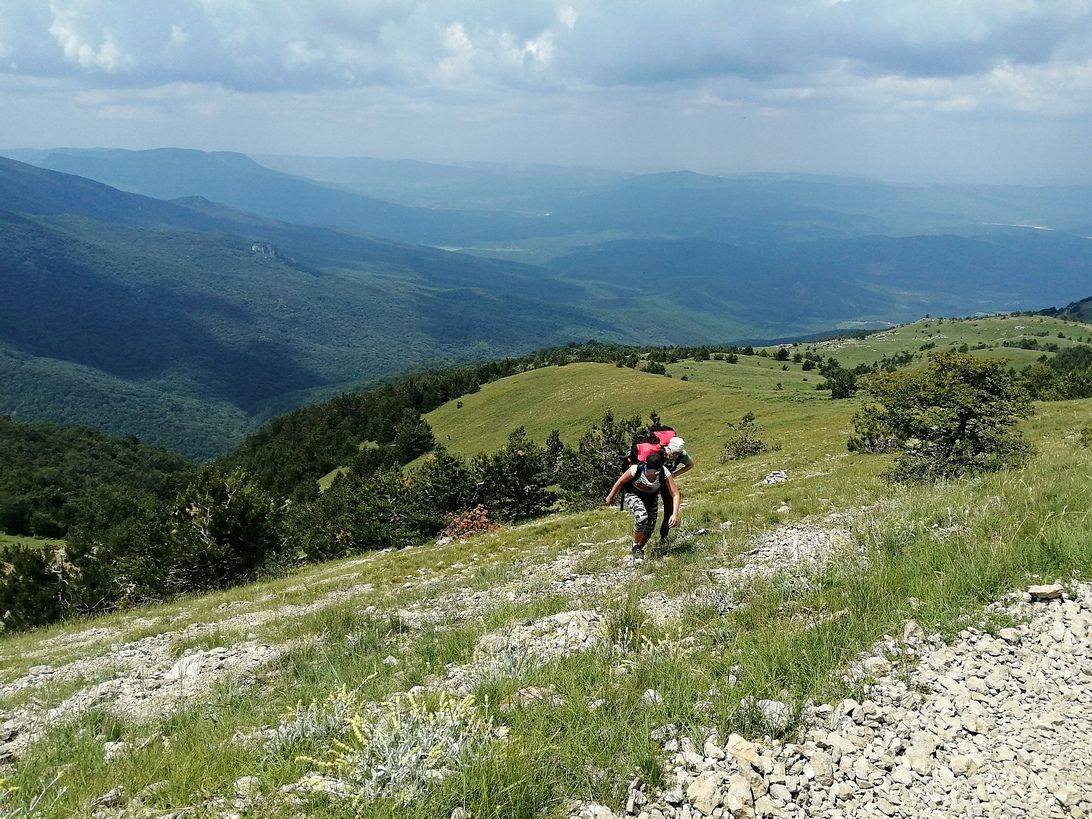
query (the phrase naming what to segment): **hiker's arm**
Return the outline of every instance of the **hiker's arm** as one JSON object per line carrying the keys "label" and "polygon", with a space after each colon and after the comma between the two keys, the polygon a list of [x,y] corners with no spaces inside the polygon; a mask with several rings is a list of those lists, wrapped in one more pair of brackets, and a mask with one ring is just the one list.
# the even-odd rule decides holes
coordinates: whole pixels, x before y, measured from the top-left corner
{"label": "hiker's arm", "polygon": [[694,464],[693,458],[686,453],[686,460],[685,464],[681,463],[677,464],[675,469],[671,470],[673,477],[677,477],[689,471],[693,468]]}
{"label": "hiker's arm", "polygon": [[668,489],[672,498],[673,504],[672,514],[669,519],[669,527],[673,528],[678,526],[681,502],[681,494],[673,475],[666,475]]}
{"label": "hiker's arm", "polygon": [[612,505],[617,494],[625,484],[631,481],[633,477],[627,469],[619,476],[606,498],[606,505]]}

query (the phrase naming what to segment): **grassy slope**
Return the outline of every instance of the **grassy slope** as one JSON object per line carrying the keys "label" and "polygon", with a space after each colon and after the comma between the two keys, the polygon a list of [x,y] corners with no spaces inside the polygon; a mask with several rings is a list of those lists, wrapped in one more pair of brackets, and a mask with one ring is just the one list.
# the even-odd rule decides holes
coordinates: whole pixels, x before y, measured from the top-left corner
{"label": "grassy slope", "polygon": [[[973,319],[924,319],[861,339],[839,339],[811,345],[819,354],[836,357],[845,367],[862,363],[870,363],[903,350],[919,352],[922,344],[933,342],[940,351],[966,344],[970,347],[980,344],[991,345],[992,349],[975,351],[983,356],[1008,359],[1013,366],[1019,368],[1038,360],[1043,351],[1003,347],[1001,342],[1037,338],[1040,343],[1053,342],[1063,347],[1078,343],[1077,339],[1092,339],[1092,325],[1043,316],[993,316]],[[1057,338],[1060,331],[1067,338]],[[1045,336],[1034,335],[1045,332]]]}
{"label": "grassy slope", "polygon": [[[323,750],[304,744],[281,756],[227,741],[237,731],[277,722],[299,701],[323,700],[337,685],[365,680],[364,697],[378,700],[469,658],[477,635],[562,609],[596,605],[656,643],[666,637],[634,612],[632,600],[655,591],[675,596],[707,581],[706,569],[729,564],[754,534],[808,515],[866,507],[856,535],[871,561],[839,563],[821,575],[809,590],[772,583],[757,587],[746,607],[726,615],[702,606],[687,610],[680,629],[698,640],[691,657],[648,648],[626,657],[607,650],[573,657],[479,689],[495,720],[508,726],[515,738],[407,808],[381,803],[363,808],[357,816],[443,817],[463,803],[478,817],[559,817],[567,797],[596,799],[616,807],[635,769],[655,777],[655,749],[647,739],[649,727],[673,721],[689,732],[710,721],[722,730],[757,731],[738,703],[746,694],[800,701],[844,694],[833,672],[855,653],[911,616],[910,598],[920,600],[912,615],[929,627],[958,628],[959,616],[1034,576],[1092,575],[1085,484],[1092,456],[1073,442],[1071,433],[1087,421],[1092,401],[1047,404],[1024,426],[1040,453],[1026,470],[933,487],[893,488],[880,479],[885,457],[848,455],[843,447],[856,401],[833,402],[809,388],[797,366],[783,373],[773,361],[754,357],[731,366],[722,362],[679,362],[673,380],[595,364],[540,370],[498,382],[434,412],[429,419],[441,440],[463,453],[494,448],[520,423],[540,440],[555,425],[570,439],[609,408],[621,415],[655,408],[686,435],[700,467],[683,479],[687,548],[658,559],[605,597],[577,603],[553,597],[493,606],[484,618],[449,622],[400,636],[383,613],[460,587],[485,590],[513,581],[576,543],[594,543],[580,573],[616,568],[629,522],[616,508],[565,514],[464,541],[312,567],[280,580],[97,620],[90,644],[80,649],[54,640],[88,625],[62,625],[0,641],[0,675],[6,680],[31,665],[110,651],[111,643],[275,606],[313,601],[318,594],[367,582],[375,589],[315,614],[273,621],[246,631],[269,642],[321,636],[322,643],[295,646],[248,690],[224,684],[209,703],[139,726],[93,710],[72,726],[56,726],[14,771],[12,780],[29,794],[63,768],[66,792],[54,815],[79,814],[92,798],[118,783],[131,794],[158,780],[171,780],[153,803],[162,809],[200,802],[200,794],[230,796],[238,776],[256,774],[264,794],[298,778],[311,766],[297,757]],[[782,443],[783,450],[722,466],[717,459],[724,423],[753,409],[768,438]],[[526,684],[549,685],[560,691],[564,703],[502,712],[495,703]],[[171,739],[106,763],[98,737],[134,739],[159,733]],[[351,810],[319,800],[308,805],[308,816],[348,817]],[[790,482],[776,487],[755,487],[756,480],[775,467],[789,470]],[[248,816],[286,817],[299,812],[271,801]],[[639,698],[649,686],[663,693],[664,703],[648,708]],[[239,639],[226,628],[204,638],[204,645]],[[723,684],[736,662],[745,668],[736,687]],[[700,698],[711,701],[711,714],[698,718],[693,707]],[[46,701],[65,695],[60,687],[39,692]],[[586,703],[599,697],[609,704],[592,712]],[[388,653],[401,661],[397,667],[382,663]]]}

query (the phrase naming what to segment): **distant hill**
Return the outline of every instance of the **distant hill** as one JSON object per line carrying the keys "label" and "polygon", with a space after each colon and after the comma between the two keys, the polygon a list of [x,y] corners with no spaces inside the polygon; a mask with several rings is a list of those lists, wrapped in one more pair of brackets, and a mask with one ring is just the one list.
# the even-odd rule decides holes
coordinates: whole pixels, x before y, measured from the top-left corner
{"label": "distant hill", "polygon": [[523,220],[505,214],[407,207],[264,167],[243,154],[175,149],[142,151],[104,150],[64,150],[26,155],[36,166],[93,179],[124,191],[162,199],[198,196],[238,209],[297,224],[332,227],[374,237],[417,243],[446,243],[464,241],[471,237],[509,231]]}
{"label": "distant hill", "polygon": [[[826,327],[908,321],[925,314],[959,315],[1029,309],[1045,301],[1062,301],[1092,280],[1092,242],[1060,234],[1012,230],[972,239],[958,236],[874,237],[754,246],[691,240],[619,241],[592,246],[552,260],[547,267],[557,281],[585,288],[585,307],[614,315],[628,325],[640,327],[648,344],[665,337],[679,343],[704,343],[719,336],[715,327],[735,322],[737,338],[773,338],[819,330]],[[649,321],[649,304],[658,305],[658,318]]]}
{"label": "distant hill", "polygon": [[1092,296],[1081,300],[1072,302],[1063,308],[1050,308],[1040,311],[1041,315],[1046,315],[1073,320],[1092,323]]}
{"label": "distant hill", "polygon": [[1032,226],[1086,235],[1092,210],[1092,187],[901,184],[854,178],[777,174],[713,176],[684,171],[638,175],[588,169],[479,163],[459,166],[362,158],[262,157],[264,165],[242,154],[172,149],[146,151],[63,149],[7,153],[36,165],[88,177],[125,190],[163,199],[197,196],[271,218],[307,225],[323,225],[394,240],[472,248],[484,254],[535,260],[606,239],[696,238],[742,244],[853,238],[872,234],[892,237],[925,234],[977,235],[1008,226]]}
{"label": "distant hill", "polygon": [[629,174],[602,170],[536,165],[515,165],[496,163],[469,163],[458,165],[447,165],[409,160],[390,161],[361,157],[254,156],[255,161],[269,168],[331,184],[367,195],[403,204],[427,207],[498,210],[525,213],[542,213],[561,194],[573,195],[625,179]]}

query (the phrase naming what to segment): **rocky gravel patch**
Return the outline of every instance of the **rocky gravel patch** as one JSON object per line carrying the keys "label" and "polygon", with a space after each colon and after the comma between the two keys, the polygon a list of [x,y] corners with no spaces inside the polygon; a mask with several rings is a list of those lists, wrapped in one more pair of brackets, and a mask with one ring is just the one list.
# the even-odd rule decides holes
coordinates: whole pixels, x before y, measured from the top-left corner
{"label": "rocky gravel patch", "polygon": [[711,583],[703,584],[684,595],[669,597],[661,593],[650,594],[641,600],[642,609],[657,625],[666,626],[679,619],[688,607],[710,605],[722,613],[743,605],[754,583],[781,575],[803,586],[807,585],[809,576],[822,569],[831,558],[850,549],[855,544],[849,526],[853,517],[847,513],[832,513],[819,520],[798,522],[777,527],[752,539],[749,549],[739,556],[737,565],[707,569],[706,574]]}
{"label": "rocky gravel patch", "polygon": [[[907,623],[900,638],[887,638],[853,668],[850,675],[866,685],[863,699],[806,707],[796,742],[766,740],[756,744],[734,734],[726,739],[711,733],[700,748],[688,739],[670,736],[662,743],[669,755],[668,788],[650,795],[640,782],[634,782],[625,814],[648,819],[700,819],[704,817],[950,817],[1084,817],[1092,815],[1092,767],[1088,763],[1088,739],[1092,734],[1092,584],[1083,584],[1066,593],[1060,585],[1034,588],[1020,598],[988,607],[986,616],[1010,618],[1023,624],[1000,629],[995,636],[977,628],[965,628],[951,645],[934,635],[927,638],[914,622]],[[571,815],[607,819],[615,815],[601,806],[581,805]]]}
{"label": "rocky gravel patch", "polygon": [[517,677],[534,667],[578,651],[586,651],[601,645],[606,638],[607,622],[603,614],[596,610],[574,610],[560,613],[489,633],[480,638],[475,648],[474,659],[467,665],[450,667],[441,686],[464,697],[483,681]]}
{"label": "rocky gravel patch", "polygon": [[[208,649],[191,648],[176,656],[178,641],[193,640],[222,631],[244,631],[275,620],[297,618],[372,592],[372,584],[361,584],[329,593],[309,603],[242,613],[212,622],[196,623],[177,631],[169,631],[130,642],[112,644],[106,653],[79,659],[56,667],[44,664],[30,668],[26,674],[0,686],[0,696],[7,697],[49,685],[64,685],[99,679],[78,690],[53,707],[40,707],[32,696],[26,705],[0,711],[0,760],[10,759],[24,753],[46,728],[75,717],[89,709],[99,707],[127,719],[142,721],[168,713],[187,701],[206,695],[224,679],[250,680],[257,669],[292,648],[292,644],[270,645],[251,639]],[[66,645],[80,644],[79,635],[96,642],[110,633],[108,629],[94,628],[76,634]]]}

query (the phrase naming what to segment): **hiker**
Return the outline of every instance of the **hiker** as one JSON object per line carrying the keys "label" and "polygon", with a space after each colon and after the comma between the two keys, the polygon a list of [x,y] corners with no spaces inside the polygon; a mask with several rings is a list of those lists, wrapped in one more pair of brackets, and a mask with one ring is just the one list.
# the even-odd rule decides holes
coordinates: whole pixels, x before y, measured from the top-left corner
{"label": "hiker", "polygon": [[655,528],[661,486],[666,485],[673,504],[673,511],[667,521],[668,529],[677,526],[680,506],[679,490],[670,473],[663,465],[663,456],[658,452],[653,452],[644,462],[635,464],[625,469],[615,482],[606,498],[606,505],[611,506],[620,491],[625,502],[634,516],[633,544],[631,553],[636,562],[644,559],[644,547]]}
{"label": "hiker", "polygon": [[[684,448],[686,442],[680,437],[674,434],[663,448],[664,465],[674,480],[692,469],[694,465],[693,459],[689,455]],[[670,517],[675,508],[674,500],[669,487],[665,484],[661,484],[660,494],[664,504],[664,511],[663,520],[660,527],[659,542],[661,546],[668,542],[670,534]]]}

